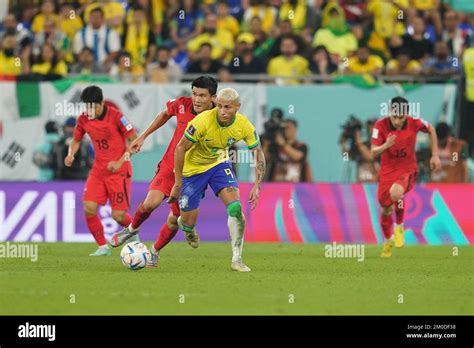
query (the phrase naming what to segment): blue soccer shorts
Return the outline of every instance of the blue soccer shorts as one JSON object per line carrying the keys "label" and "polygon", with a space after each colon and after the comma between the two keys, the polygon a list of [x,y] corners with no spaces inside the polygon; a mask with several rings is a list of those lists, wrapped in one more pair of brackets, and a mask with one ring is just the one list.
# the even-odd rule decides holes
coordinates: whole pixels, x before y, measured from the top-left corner
{"label": "blue soccer shorts", "polygon": [[190,211],[199,207],[200,200],[203,198],[208,185],[212,188],[216,196],[224,188],[232,186],[233,187],[238,187],[238,183],[230,162],[223,162],[213,167],[207,171],[187,177],[183,177],[181,194],[179,198],[179,206],[181,211]]}

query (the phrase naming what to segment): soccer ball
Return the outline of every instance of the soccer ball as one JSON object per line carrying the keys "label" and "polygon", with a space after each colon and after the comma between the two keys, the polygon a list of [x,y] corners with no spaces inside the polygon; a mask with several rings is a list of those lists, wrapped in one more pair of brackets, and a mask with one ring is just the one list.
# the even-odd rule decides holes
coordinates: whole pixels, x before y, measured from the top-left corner
{"label": "soccer ball", "polygon": [[140,242],[130,242],[123,247],[121,251],[120,257],[123,265],[131,270],[139,270],[145,267],[148,260],[150,260],[151,256],[150,252],[144,244]]}

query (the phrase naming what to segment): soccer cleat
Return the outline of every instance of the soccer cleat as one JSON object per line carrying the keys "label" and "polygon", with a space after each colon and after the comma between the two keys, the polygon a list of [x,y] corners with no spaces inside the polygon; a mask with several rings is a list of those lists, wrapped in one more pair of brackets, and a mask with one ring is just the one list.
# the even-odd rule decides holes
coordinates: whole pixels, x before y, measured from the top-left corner
{"label": "soccer cleat", "polygon": [[128,240],[130,239],[138,233],[138,230],[134,231],[136,232],[131,232],[128,227],[124,227],[120,232],[114,234],[109,241],[109,244],[114,248],[118,247],[122,245]]}
{"label": "soccer cleat", "polygon": [[106,247],[99,247],[95,252],[89,255],[90,256],[111,256],[112,254],[112,252],[110,248]]}
{"label": "soccer cleat", "polygon": [[391,239],[384,242],[383,248],[381,256],[383,258],[387,258],[391,257],[392,253],[392,249],[394,245],[394,243],[393,239]]}
{"label": "soccer cleat", "polygon": [[399,248],[404,246],[405,242],[404,235],[404,229],[403,225],[395,225],[394,228],[394,235],[395,247]]}
{"label": "soccer cleat", "polygon": [[160,258],[159,254],[159,250],[157,250],[155,249],[153,244],[152,244],[149,249],[151,257],[150,260],[147,261],[146,267],[149,268],[156,268],[158,264]]}
{"label": "soccer cleat", "polygon": [[193,226],[193,230],[190,232],[188,232],[184,231],[182,222],[181,221],[181,216],[177,219],[178,226],[183,232],[185,236],[187,243],[193,248],[198,248],[199,244],[199,236],[195,228]]}
{"label": "soccer cleat", "polygon": [[233,271],[244,272],[249,272],[252,270],[241,261],[235,261],[231,263],[231,268]]}

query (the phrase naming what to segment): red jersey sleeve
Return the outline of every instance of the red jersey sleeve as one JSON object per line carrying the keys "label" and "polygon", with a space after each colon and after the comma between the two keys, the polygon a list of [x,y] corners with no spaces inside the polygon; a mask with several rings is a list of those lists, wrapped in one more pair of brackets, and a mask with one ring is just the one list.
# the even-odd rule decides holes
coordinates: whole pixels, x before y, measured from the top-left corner
{"label": "red jersey sleeve", "polygon": [[83,117],[79,116],[78,120],[74,129],[73,138],[77,141],[81,141],[85,133],[85,131],[83,127]]}
{"label": "red jersey sleeve", "polygon": [[135,133],[135,128],[134,130],[133,126],[125,116],[121,113],[117,113],[116,118],[117,125],[120,132],[122,134],[127,138],[130,136]]}
{"label": "red jersey sleeve", "polygon": [[166,105],[168,114],[169,117],[174,116],[178,114],[178,111],[179,105],[183,105],[180,102],[180,98],[176,99],[174,99],[167,101]]}
{"label": "red jersey sleeve", "polygon": [[417,132],[420,131],[426,133],[428,133],[429,132],[430,124],[425,120],[421,118],[413,118],[413,121],[415,129]]}
{"label": "red jersey sleeve", "polygon": [[385,143],[387,135],[386,134],[386,130],[382,122],[379,121],[375,123],[372,133],[371,140],[371,144],[377,146],[379,146]]}

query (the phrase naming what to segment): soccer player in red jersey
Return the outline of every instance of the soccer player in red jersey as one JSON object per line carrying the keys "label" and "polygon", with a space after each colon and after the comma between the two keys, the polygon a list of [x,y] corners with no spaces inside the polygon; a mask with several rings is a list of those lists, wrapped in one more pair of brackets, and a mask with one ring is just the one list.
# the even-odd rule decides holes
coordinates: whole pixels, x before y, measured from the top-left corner
{"label": "soccer player in red jersey", "polygon": [[127,213],[130,202],[130,193],[132,169],[126,142],[137,139],[137,135],[133,127],[122,113],[113,107],[104,105],[102,90],[96,86],[89,86],[82,91],[81,101],[86,104],[86,111],[79,116],[74,132],[73,139],[69,146],[69,150],[64,162],[67,167],[71,166],[74,160],[74,156],[78,150],[83,136],[87,133],[92,141],[95,153],[95,159],[84,188],[83,201],[84,211],[88,227],[100,248],[90,256],[111,256],[111,251],[104,236],[104,230],[100,219],[97,215],[98,205],[105,205],[109,199],[112,209],[112,218],[122,226],[128,226],[132,219]]}
{"label": "soccer player in red jersey", "polygon": [[[213,77],[202,76],[192,81],[192,97],[181,97],[168,101],[165,107],[149,126],[130,146],[131,152],[139,152],[146,138],[155,131],[164,125],[171,117],[175,116],[177,120],[177,125],[171,141],[162,159],[158,164],[155,176],[150,184],[148,193],[145,199],[138,207],[129,226],[112,236],[110,243],[114,248],[123,244],[132,236],[137,234],[141,225],[155,209],[159,207],[165,198],[169,197],[174,184],[175,177],[174,170],[174,155],[176,146],[183,136],[188,123],[198,114],[214,107],[213,101],[217,92],[217,82]],[[162,226],[155,242],[150,248],[152,257],[148,264],[149,267],[156,267],[159,259],[159,251],[171,241],[178,231],[177,219],[180,215],[179,203],[175,202],[169,204],[170,210],[167,220]],[[195,230],[185,236],[189,244],[195,248],[199,246],[199,238]]]}
{"label": "soccer player in red jersey", "polygon": [[[427,122],[420,118],[409,117],[409,104],[407,100],[401,97],[394,97],[390,103],[390,115],[377,121],[374,126],[371,143],[371,151],[374,156],[381,155],[381,164],[379,174],[378,199],[382,209],[381,224],[385,239],[381,257],[391,257],[393,246],[401,248],[404,244],[403,218],[405,207],[403,196],[410,191],[416,182],[417,170],[415,150],[416,136],[419,131],[429,133],[432,155],[430,161],[431,170],[437,171],[442,167],[437,151],[437,138],[435,129]],[[393,235],[392,237],[393,214],[393,207],[395,207],[396,222]]]}

